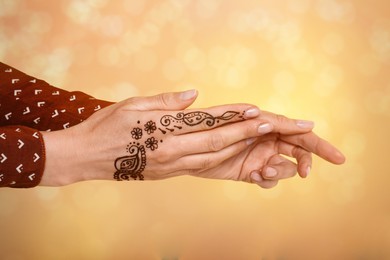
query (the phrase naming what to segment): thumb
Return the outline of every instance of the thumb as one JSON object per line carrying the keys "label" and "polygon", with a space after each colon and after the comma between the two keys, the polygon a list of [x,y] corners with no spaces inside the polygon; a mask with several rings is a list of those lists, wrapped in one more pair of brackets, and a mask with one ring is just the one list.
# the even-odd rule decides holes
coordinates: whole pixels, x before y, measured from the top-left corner
{"label": "thumb", "polygon": [[269,160],[267,165],[263,167],[262,173],[262,177],[267,180],[277,180],[289,178],[295,176],[297,172],[297,164],[289,160],[278,154],[276,155],[275,155]]}
{"label": "thumb", "polygon": [[127,108],[135,110],[142,110],[140,111],[149,110],[180,110],[185,109],[191,105],[195,101],[198,94],[197,90],[193,89],[182,92],[177,92],[163,93],[158,95],[147,97],[137,97],[131,98],[125,101],[127,104]]}

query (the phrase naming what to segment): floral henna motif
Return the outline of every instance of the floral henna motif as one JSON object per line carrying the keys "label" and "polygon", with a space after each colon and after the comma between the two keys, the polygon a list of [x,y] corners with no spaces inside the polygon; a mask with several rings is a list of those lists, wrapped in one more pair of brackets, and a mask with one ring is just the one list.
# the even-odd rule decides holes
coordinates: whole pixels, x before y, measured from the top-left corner
{"label": "floral henna motif", "polygon": [[133,144],[128,147],[127,151],[128,151],[130,155],[121,157],[116,159],[115,163],[115,167],[117,171],[114,174],[114,179],[119,181],[126,180],[130,180],[130,177],[134,179],[144,180],[144,176],[142,174],[145,168],[146,164],[146,158],[145,149],[143,145],[138,145]]}
{"label": "floral henna motif", "polygon": [[153,133],[155,133],[153,132],[157,129],[156,126],[155,122],[154,122],[150,120],[151,121],[149,121],[144,125],[144,129],[149,135]]}
{"label": "floral henna motif", "polygon": [[148,138],[145,142],[146,147],[152,150],[153,151],[157,149],[158,147],[158,140],[157,140],[153,137],[149,137],[151,138]]}
{"label": "floral henna motif", "polygon": [[138,140],[141,138],[142,138],[142,129],[137,127],[135,128],[131,131],[131,132],[133,139]]}

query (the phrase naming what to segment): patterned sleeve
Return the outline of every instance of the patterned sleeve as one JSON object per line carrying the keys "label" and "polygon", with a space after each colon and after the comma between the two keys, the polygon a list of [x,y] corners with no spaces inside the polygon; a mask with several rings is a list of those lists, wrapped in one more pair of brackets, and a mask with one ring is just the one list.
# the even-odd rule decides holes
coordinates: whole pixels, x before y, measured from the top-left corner
{"label": "patterned sleeve", "polygon": [[0,187],[4,187],[25,188],[37,186],[41,179],[43,173],[44,167],[45,151],[42,137],[39,131],[23,126],[7,126],[5,127],[0,127]]}
{"label": "patterned sleeve", "polygon": [[113,103],[110,102],[98,100],[82,92],[70,92],[54,87],[43,81],[27,75],[7,65],[0,63],[0,187],[9,187],[24,188],[33,187],[39,184],[44,170],[45,156],[45,152],[43,140],[39,131],[51,131],[64,129],[76,125],[89,117],[95,112]]}

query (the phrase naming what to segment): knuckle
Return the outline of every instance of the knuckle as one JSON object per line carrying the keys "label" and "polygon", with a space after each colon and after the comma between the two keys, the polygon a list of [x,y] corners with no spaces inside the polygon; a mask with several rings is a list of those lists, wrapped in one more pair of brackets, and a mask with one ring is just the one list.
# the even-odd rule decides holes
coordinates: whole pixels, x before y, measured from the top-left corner
{"label": "knuckle", "polygon": [[190,169],[186,171],[186,174],[190,176],[194,176],[199,175],[199,174],[201,170],[199,169]]}
{"label": "knuckle", "polygon": [[219,151],[224,148],[224,142],[223,137],[219,134],[214,134],[212,135],[211,135],[209,140],[208,143],[208,147],[210,151],[215,151],[213,152]]}
{"label": "knuckle", "polygon": [[153,160],[159,164],[163,164],[162,165],[166,164],[169,159],[169,157],[167,153],[157,153],[152,157],[149,159]]}
{"label": "knuckle", "polygon": [[124,103],[116,105],[114,109],[112,111],[112,115],[115,117],[120,117],[122,113],[123,113],[127,106],[126,103]]}
{"label": "knuckle", "polygon": [[125,104],[129,104],[138,103],[136,102],[140,99],[137,97],[131,97],[125,100]]}
{"label": "knuckle", "polygon": [[206,169],[210,168],[212,164],[212,160],[209,158],[207,158],[203,160],[201,164],[202,169]]}
{"label": "knuckle", "polygon": [[283,123],[287,121],[287,117],[283,115],[278,114],[274,116],[276,116],[276,121],[279,123]]}
{"label": "knuckle", "polygon": [[142,106],[139,105],[142,104],[142,101],[140,97],[132,97],[118,103],[118,109],[123,110],[137,110],[142,109]]}
{"label": "knuckle", "polygon": [[169,95],[164,93],[165,94],[161,94],[157,96],[157,100],[158,104],[164,107],[168,107],[170,102],[169,101]]}

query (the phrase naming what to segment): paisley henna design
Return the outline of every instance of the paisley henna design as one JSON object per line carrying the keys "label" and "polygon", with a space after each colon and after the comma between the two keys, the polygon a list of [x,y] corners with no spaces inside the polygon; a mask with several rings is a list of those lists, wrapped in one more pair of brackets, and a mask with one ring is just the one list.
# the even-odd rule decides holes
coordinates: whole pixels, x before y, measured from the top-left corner
{"label": "paisley henna design", "polygon": [[126,180],[130,180],[130,177],[135,180],[139,177],[139,180],[144,180],[144,176],[142,174],[145,168],[146,164],[146,157],[145,150],[144,146],[138,144],[130,144],[127,149],[130,155],[121,157],[116,159],[115,163],[115,167],[117,171],[114,174],[114,179],[119,181]]}
{"label": "paisley henna design", "polygon": [[185,124],[189,126],[194,126],[200,124],[204,121],[207,126],[211,127],[218,123],[222,120],[226,121],[231,119],[240,113],[233,111],[228,111],[221,115],[222,116],[215,117],[208,113],[199,111],[186,113],[180,112],[175,116],[165,115],[161,118],[160,123],[168,130],[173,131],[173,128],[166,128],[171,125],[176,128],[181,129],[180,124]]}

